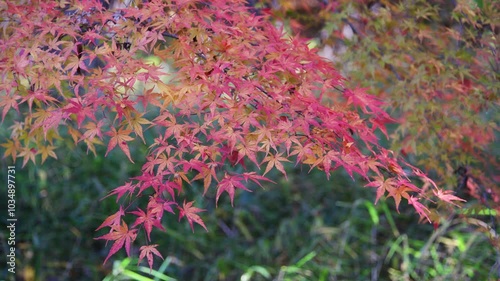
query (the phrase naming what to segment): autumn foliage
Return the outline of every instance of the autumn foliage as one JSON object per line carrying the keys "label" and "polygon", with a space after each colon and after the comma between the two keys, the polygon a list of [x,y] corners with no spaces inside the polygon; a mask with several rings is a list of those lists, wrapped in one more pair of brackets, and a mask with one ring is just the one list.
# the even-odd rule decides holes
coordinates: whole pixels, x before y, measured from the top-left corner
{"label": "autumn foliage", "polygon": [[[24,167],[28,162],[42,163],[49,157],[57,158],[56,152],[64,150],[63,139],[71,138],[74,143],[85,145],[90,152],[96,153],[96,145],[107,146],[106,155],[120,151],[132,162],[142,163],[142,173],[109,192],[120,204],[118,211],[106,219],[98,229],[110,230],[96,239],[110,241],[111,247],[107,259],[124,247],[128,255],[139,232],[145,232],[145,240],[140,242],[140,258],[153,265],[153,256],[163,257],[152,243],[152,229],[166,230],[163,222],[173,216],[187,220],[192,229],[197,224],[207,230],[200,214],[203,210],[185,196],[184,189],[203,186],[202,194],[215,194],[215,200],[228,195],[232,203],[237,190],[249,191],[267,181],[270,172],[275,169],[286,177],[285,163],[299,164],[322,170],[329,179],[332,171],[342,167],[349,175],[365,180],[364,185],[376,191],[376,200],[391,196],[398,206],[406,201],[422,219],[432,221],[426,202],[436,201],[456,203],[462,200],[434,184],[423,172],[379,145],[379,132],[387,135],[385,125],[396,121],[383,109],[384,101],[361,88],[347,88],[345,80],[331,63],[318,56],[315,49],[310,49],[304,39],[287,36],[262,14],[248,8],[243,1],[150,1],[127,7],[109,8],[96,1],[37,1],[27,4],[4,2],[0,4],[2,23],[0,66],[2,120],[11,130],[10,138],[2,142],[4,156],[21,161]],[[129,147],[141,141],[150,147],[142,159],[132,159]],[[149,141],[143,134],[144,130],[152,130],[156,137]]]}
{"label": "autumn foliage", "polygon": [[[391,149],[406,160],[416,164],[449,194],[452,190],[468,200],[467,209],[459,214],[431,208],[431,218],[437,222],[441,218],[456,217],[486,233],[496,247],[500,246],[500,237],[496,229],[499,221],[500,201],[498,147],[500,88],[498,82],[500,67],[499,63],[498,40],[500,8],[495,1],[443,1],[332,1],[327,5],[322,1],[278,1],[279,5],[271,5],[271,1],[259,1],[272,8],[270,12],[277,21],[281,21],[289,27],[291,33],[308,37],[320,48],[323,55],[330,58],[349,78],[348,84],[366,87],[368,92],[385,101],[383,107],[398,123],[397,129],[392,132],[390,138]],[[490,215],[478,217],[480,213]]]}

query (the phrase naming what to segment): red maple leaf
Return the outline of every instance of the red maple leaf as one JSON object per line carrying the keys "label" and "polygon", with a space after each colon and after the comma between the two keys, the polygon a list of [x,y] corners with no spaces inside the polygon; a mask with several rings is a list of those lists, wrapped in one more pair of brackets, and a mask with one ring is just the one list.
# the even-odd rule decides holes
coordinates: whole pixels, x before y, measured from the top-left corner
{"label": "red maple leaf", "polygon": [[101,239],[109,241],[113,240],[115,241],[112,246],[104,262],[104,265],[110,257],[117,252],[124,246],[128,257],[130,254],[130,247],[132,242],[136,239],[137,235],[137,229],[131,229],[129,230],[127,225],[123,220],[121,225],[111,225],[112,231],[105,235],[95,238],[97,240]]}
{"label": "red maple leaf", "polygon": [[25,102],[26,100],[28,103],[29,109],[31,113],[31,111],[34,100],[43,102],[48,105],[51,102],[57,102],[57,99],[49,95],[49,91],[43,90],[39,90],[31,91],[31,90],[27,92],[27,95],[22,98],[21,103]]}
{"label": "red maple leaf", "polygon": [[385,192],[395,188],[396,182],[394,178],[390,178],[384,179],[383,176],[375,176],[374,178],[375,180],[365,185],[365,187],[377,187],[376,199],[375,204],[376,204],[381,197],[385,194]]}
{"label": "red maple leaf", "polygon": [[156,216],[158,220],[162,220],[161,219],[163,215],[164,211],[170,212],[170,213],[174,214],[174,211],[171,205],[177,205],[177,203],[173,201],[164,200],[164,199],[156,197],[151,196],[147,207],[148,211],[149,212],[150,212]]}
{"label": "red maple leaf", "polygon": [[202,219],[196,214],[198,213],[206,210],[191,206],[194,204],[194,201],[187,203],[184,200],[183,207],[177,207],[180,211],[179,216],[179,222],[182,217],[186,216],[187,219],[191,227],[193,232],[194,232],[194,228],[193,223],[194,222],[200,225],[207,231],[208,231]]}
{"label": "red maple leaf", "polygon": [[284,157],[281,157],[282,153],[279,153],[275,155],[271,154],[264,158],[262,162],[262,164],[266,162],[268,163],[266,167],[265,171],[263,175],[267,174],[273,167],[276,167],[285,177],[286,178],[287,177],[286,172],[282,163],[280,162],[289,162],[291,161]]}
{"label": "red maple leaf", "polygon": [[21,151],[18,156],[19,157],[24,157],[22,167],[24,167],[28,162],[30,159],[33,163],[37,163],[36,162],[35,158],[37,154],[37,150],[34,148],[27,147],[23,147],[21,150]]}
{"label": "red maple leaf", "polygon": [[[68,104],[63,108],[64,112],[68,113],[69,114],[75,114],[76,116],[77,124],[79,128],[85,119],[87,117],[95,121],[96,120],[92,106],[87,105],[91,102],[89,100],[85,100],[86,104],[84,106],[82,99],[76,98],[72,98],[68,100]],[[98,122],[102,123],[105,121],[101,120]]]}
{"label": "red maple leaf", "polygon": [[431,221],[428,215],[431,212],[425,206],[418,201],[418,198],[411,196],[408,198],[408,202],[411,206],[412,204],[414,208],[420,216],[422,220],[423,216],[424,217],[431,223]]}
{"label": "red maple leaf", "polygon": [[111,215],[105,219],[105,220],[96,230],[96,231],[104,227],[111,227],[114,225],[119,225],[121,220],[121,217],[125,215],[125,213],[122,207],[121,205],[119,211],[112,215]]}
{"label": "red maple leaf", "polygon": [[86,123],[84,126],[85,130],[86,128],[88,130],[81,136],[80,140],[87,139],[92,139],[97,136],[102,140],[102,128],[104,124],[104,122],[103,120],[99,120],[97,123],[91,122]]}
{"label": "red maple leaf", "polygon": [[436,191],[433,190],[433,193],[441,200],[449,203],[454,205],[458,207],[460,207],[460,205],[452,201],[461,201],[465,202],[466,200],[463,199],[451,194],[454,191],[448,190],[443,190],[439,189]]}
{"label": "red maple leaf", "polygon": [[141,209],[136,210],[138,211],[133,211],[129,213],[133,214],[137,216],[137,218],[133,224],[132,227],[134,227],[138,225],[143,224],[146,231],[147,237],[150,242],[151,238],[150,240],[150,234],[152,230],[153,226],[154,226],[162,230],[164,230],[164,228],[161,224],[160,220],[157,218],[156,214],[149,210],[145,212]]}
{"label": "red maple leaf", "polygon": [[109,155],[108,154],[117,144],[126,155],[132,163],[134,163],[130,155],[130,151],[128,147],[127,142],[132,140],[134,139],[128,135],[132,132],[132,130],[128,130],[120,129],[117,131],[115,127],[111,128],[111,132],[106,133],[111,136],[105,156]]}
{"label": "red maple leaf", "polygon": [[117,196],[116,202],[118,202],[118,201],[124,194],[129,193],[129,195],[133,195],[132,194],[137,186],[137,185],[130,183],[132,182],[128,182],[124,185],[120,186],[114,189],[106,196],[104,198],[111,196],[116,194]]}
{"label": "red maple leaf", "polygon": [[151,245],[141,246],[140,249],[140,253],[138,263],[139,264],[145,256],[147,258],[148,264],[150,268],[150,270],[152,270],[153,262],[153,254],[163,259],[162,255],[159,252],[156,248],[159,245],[157,244],[153,244]]}
{"label": "red maple leaf", "polygon": [[224,178],[219,184],[217,189],[216,198],[216,203],[217,203],[220,196],[223,192],[227,192],[229,195],[231,201],[231,205],[233,205],[234,196],[235,190],[235,188],[239,188],[247,191],[251,191],[245,187],[242,183],[243,178],[239,175],[231,176],[227,174],[226,174]]}
{"label": "red maple leaf", "polygon": [[4,120],[6,115],[10,108],[14,108],[18,113],[19,111],[18,104],[17,100],[21,98],[22,97],[16,94],[15,94],[13,95],[5,95],[0,101],[0,107],[3,107],[2,114],[2,123]]}
{"label": "red maple leaf", "polygon": [[249,179],[257,184],[261,187],[262,187],[260,181],[266,181],[275,184],[275,182],[269,179],[264,176],[259,175],[255,172],[247,172],[242,174],[243,178],[248,182]]}

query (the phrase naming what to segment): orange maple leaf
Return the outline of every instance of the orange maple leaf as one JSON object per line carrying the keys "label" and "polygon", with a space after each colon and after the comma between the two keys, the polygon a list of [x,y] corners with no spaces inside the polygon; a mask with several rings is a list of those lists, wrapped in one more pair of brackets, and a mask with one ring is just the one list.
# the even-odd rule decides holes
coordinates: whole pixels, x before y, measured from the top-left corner
{"label": "orange maple leaf", "polygon": [[105,156],[109,155],[108,154],[117,144],[126,155],[132,163],[134,163],[130,155],[130,151],[128,147],[127,142],[132,140],[134,139],[128,135],[133,131],[131,130],[120,129],[117,131],[115,127],[111,128],[111,132],[106,133],[111,136]]}

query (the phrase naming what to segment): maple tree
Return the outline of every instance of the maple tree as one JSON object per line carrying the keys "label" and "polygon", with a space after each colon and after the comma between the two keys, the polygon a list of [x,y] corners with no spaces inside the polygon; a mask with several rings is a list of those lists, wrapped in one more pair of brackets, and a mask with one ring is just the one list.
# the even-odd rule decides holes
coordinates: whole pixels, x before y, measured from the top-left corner
{"label": "maple tree", "polygon": [[[383,101],[362,89],[346,87],[346,81],[330,62],[323,59],[299,37],[288,37],[264,16],[254,12],[241,1],[151,1],[110,9],[97,0],[19,3],[9,1],[0,3],[2,23],[0,58],[2,122],[10,122],[11,137],[3,142],[4,157],[22,160],[22,165],[57,157],[56,150],[65,148],[61,139],[69,138],[76,144],[84,144],[90,152],[96,153],[95,145],[107,146],[106,155],[119,148],[130,160],[143,162],[142,173],[109,193],[120,203],[119,210],[104,221],[98,229],[109,228],[109,232],[97,238],[113,243],[105,262],[123,247],[130,256],[130,249],[141,229],[147,237],[139,249],[141,261],[145,256],[151,268],[154,255],[162,258],[151,238],[152,229],[164,230],[164,213],[178,213],[179,220],[185,218],[194,231],[194,223],[208,230],[198,213],[203,211],[185,197],[184,189],[201,182],[203,194],[215,192],[216,201],[227,192],[232,204],[237,189],[250,191],[252,186],[271,181],[266,174],[275,169],[286,177],[285,163],[292,162],[323,170],[329,179],[331,172],[341,167],[352,177],[356,175],[367,181],[366,187],[377,187],[377,199],[388,196],[393,197],[398,207],[404,198],[422,218],[431,221],[430,211],[421,202],[431,200],[455,204],[461,199],[441,189],[422,172],[379,144],[377,128],[386,134],[385,125],[395,121],[382,109]],[[139,141],[149,144],[148,154],[142,159],[132,159],[129,146]],[[145,129],[152,130],[156,136],[150,144],[143,134]]]}

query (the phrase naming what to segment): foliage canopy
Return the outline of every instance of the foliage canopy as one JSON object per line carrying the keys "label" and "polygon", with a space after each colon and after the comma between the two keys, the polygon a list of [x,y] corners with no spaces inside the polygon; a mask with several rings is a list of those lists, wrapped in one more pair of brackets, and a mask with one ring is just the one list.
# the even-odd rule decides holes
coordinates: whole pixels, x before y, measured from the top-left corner
{"label": "foliage canopy", "polygon": [[[365,186],[376,188],[377,200],[383,197],[393,197],[398,208],[403,199],[412,206],[422,219],[436,221],[424,201],[458,204],[462,200],[439,187],[421,171],[379,144],[376,129],[388,136],[385,125],[395,121],[383,108],[385,96],[375,97],[362,88],[346,86],[347,82],[331,63],[323,59],[298,36],[289,38],[266,18],[245,6],[245,1],[152,1],[110,10],[98,1],[74,1],[21,3],[5,2],[0,4],[2,23],[0,66],[2,122],[9,113],[15,115],[9,126],[12,136],[1,145],[6,149],[3,156],[22,160],[22,164],[44,162],[48,157],[57,158],[57,151],[66,149],[64,139],[71,138],[75,145],[82,143],[95,155],[97,145],[107,146],[106,156],[118,147],[128,158],[142,163],[142,173],[110,192],[120,203],[119,211],[107,218],[99,228],[109,228],[109,232],[97,238],[113,242],[107,259],[122,248],[128,252],[140,229],[147,234],[139,257],[146,257],[151,268],[153,255],[161,257],[151,240],[151,233],[154,228],[165,230],[162,222],[166,213],[178,214],[179,219],[186,218],[193,229],[195,223],[207,229],[199,214],[202,210],[186,197],[184,191],[198,181],[204,188],[198,192],[214,194],[216,202],[227,193],[232,202],[237,189],[247,190],[270,180],[267,173],[276,169],[286,177],[285,163],[292,162],[323,170],[329,179],[331,171],[342,167],[351,177],[358,176],[369,182]],[[143,135],[145,129],[153,130],[156,136],[143,159],[132,159],[129,146],[147,142]],[[409,130],[431,130],[421,125],[400,129],[402,137]],[[422,91],[430,100],[443,85],[436,84],[433,91]],[[416,145],[404,140],[405,148]],[[464,77],[460,83],[456,87],[465,85]]]}

